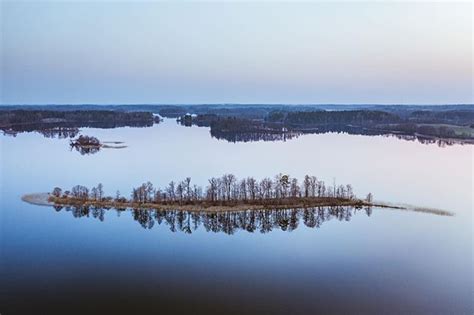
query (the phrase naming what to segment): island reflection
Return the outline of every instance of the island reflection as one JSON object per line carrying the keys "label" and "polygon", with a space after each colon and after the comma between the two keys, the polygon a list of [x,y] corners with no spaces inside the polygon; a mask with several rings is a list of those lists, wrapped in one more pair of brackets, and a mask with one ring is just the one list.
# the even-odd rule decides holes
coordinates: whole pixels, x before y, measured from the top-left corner
{"label": "island reflection", "polygon": [[171,210],[127,209],[104,208],[90,207],[55,206],[56,211],[63,211],[70,212],[74,218],[86,217],[104,221],[106,216],[115,212],[119,217],[124,213],[131,213],[131,217],[145,229],[151,229],[160,225],[167,226],[171,232],[182,232],[190,234],[202,226],[206,232],[223,233],[231,235],[238,231],[267,233],[278,230],[291,232],[303,224],[309,228],[320,228],[323,223],[331,220],[350,221],[353,216],[360,212],[370,216],[372,212],[372,207],[361,208],[336,206],[330,207],[321,207],[290,209],[227,211],[218,212]]}

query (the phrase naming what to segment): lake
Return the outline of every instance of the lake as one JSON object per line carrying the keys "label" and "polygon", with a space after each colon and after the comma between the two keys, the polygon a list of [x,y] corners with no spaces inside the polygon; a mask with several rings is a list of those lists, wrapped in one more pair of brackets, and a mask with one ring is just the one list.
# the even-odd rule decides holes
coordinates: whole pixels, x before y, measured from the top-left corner
{"label": "lake", "polygon": [[[69,148],[69,140],[45,138],[38,133],[22,133],[14,137],[0,136],[0,283],[0,314],[152,313],[265,314],[327,314],[350,313],[381,314],[473,314],[473,220],[472,211],[473,145],[439,146],[385,136],[350,135],[342,133],[310,134],[283,141],[228,142],[211,137],[208,128],[179,126],[174,120],[166,119],[162,123],[147,128],[81,129],[81,134],[96,136],[102,141],[123,141],[127,147],[122,149],[102,149],[97,154],[83,155]],[[181,180],[189,176],[196,185],[206,186],[208,178],[230,172],[239,177],[253,176],[259,179],[282,172],[301,179],[306,174],[315,175],[326,183],[351,184],[359,198],[371,192],[376,200],[451,211],[453,216],[389,209],[349,210],[342,215],[322,213],[323,222],[315,226],[308,223],[305,212],[294,213],[293,228],[279,228],[277,223],[264,230],[228,229],[213,229],[204,223],[213,218],[203,217],[186,232],[156,218],[144,222],[136,218],[147,214],[113,210],[82,216],[69,211],[27,204],[20,199],[24,193],[49,192],[56,186],[67,188],[79,184],[91,187],[103,182],[105,193],[114,196],[117,190],[127,197],[132,188],[148,180],[162,187],[172,180]],[[190,213],[174,213],[184,221],[193,219]]]}

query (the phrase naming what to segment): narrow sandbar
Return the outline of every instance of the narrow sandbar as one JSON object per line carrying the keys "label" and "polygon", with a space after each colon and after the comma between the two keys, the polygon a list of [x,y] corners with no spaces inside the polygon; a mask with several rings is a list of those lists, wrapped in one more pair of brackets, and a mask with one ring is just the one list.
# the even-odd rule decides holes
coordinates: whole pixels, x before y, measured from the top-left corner
{"label": "narrow sandbar", "polygon": [[50,194],[48,193],[34,193],[30,194],[26,194],[21,197],[22,200],[28,203],[36,205],[45,206],[54,206],[54,202],[49,201]]}

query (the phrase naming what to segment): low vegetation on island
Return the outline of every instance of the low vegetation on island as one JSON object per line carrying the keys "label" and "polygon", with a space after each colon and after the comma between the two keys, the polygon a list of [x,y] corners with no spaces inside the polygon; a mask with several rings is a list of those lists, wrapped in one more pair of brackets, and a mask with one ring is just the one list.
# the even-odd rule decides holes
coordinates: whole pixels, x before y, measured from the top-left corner
{"label": "low vegetation on island", "polygon": [[102,145],[101,142],[95,137],[82,135],[77,138],[78,139],[72,140],[71,139],[70,145],[73,146],[80,146],[85,147],[89,146],[94,147],[99,147]]}
{"label": "low vegetation on island", "polygon": [[129,198],[123,196],[117,191],[115,197],[105,196],[103,185],[99,184],[91,189],[81,185],[76,185],[69,191],[56,187],[49,196],[49,202],[59,205],[129,208],[168,209],[224,211],[229,210],[266,209],[301,208],[323,206],[352,206],[357,207],[372,206],[373,197],[370,193],[363,199],[358,199],[355,195],[351,185],[327,185],[313,176],[306,175],[301,183],[297,179],[280,173],[273,178],[265,178],[259,181],[252,177],[238,180],[234,174],[226,174],[220,177],[208,179],[208,185],[204,188],[191,184],[191,177],[178,182],[172,181],[164,188],[157,188],[150,182],[145,183],[133,189]]}
{"label": "low vegetation on island", "polygon": [[75,149],[83,155],[96,153],[102,148],[125,148],[126,146],[122,142],[118,141],[114,141],[100,142],[98,138],[91,136],[81,135],[76,139],[70,140],[70,147]]}

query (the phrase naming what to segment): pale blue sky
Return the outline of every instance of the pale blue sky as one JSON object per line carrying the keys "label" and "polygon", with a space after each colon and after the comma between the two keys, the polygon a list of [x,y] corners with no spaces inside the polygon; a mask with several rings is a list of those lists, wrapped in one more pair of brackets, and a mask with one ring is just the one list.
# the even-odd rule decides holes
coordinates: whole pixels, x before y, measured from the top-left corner
{"label": "pale blue sky", "polygon": [[244,3],[152,2],[3,2],[1,6],[1,103],[8,104],[76,103],[395,103],[473,103],[472,69],[472,3],[454,3],[298,3],[248,2]]}

